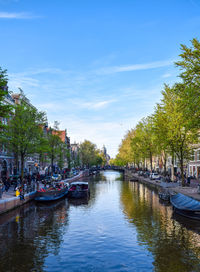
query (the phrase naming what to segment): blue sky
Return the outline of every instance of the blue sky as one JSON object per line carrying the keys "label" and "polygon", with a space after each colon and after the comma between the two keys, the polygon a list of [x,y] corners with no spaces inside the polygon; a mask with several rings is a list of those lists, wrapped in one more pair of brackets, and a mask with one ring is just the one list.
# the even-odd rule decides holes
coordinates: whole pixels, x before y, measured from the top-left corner
{"label": "blue sky", "polygon": [[161,97],[160,93],[164,83],[173,84],[177,79],[178,71],[173,64],[180,53],[180,44],[190,45],[190,40],[195,37],[200,39],[200,0],[166,0],[162,1],[136,0],[42,0],[0,0],[0,31],[1,35],[0,52],[0,67],[8,70],[10,90],[16,92],[19,86],[35,106],[47,112],[49,124],[56,120],[60,122],[60,128],[67,130],[72,142],[80,142],[87,139],[97,144],[100,149],[105,144],[110,155],[115,156],[122,138],[128,129],[133,128],[140,119],[152,113],[155,105]]}

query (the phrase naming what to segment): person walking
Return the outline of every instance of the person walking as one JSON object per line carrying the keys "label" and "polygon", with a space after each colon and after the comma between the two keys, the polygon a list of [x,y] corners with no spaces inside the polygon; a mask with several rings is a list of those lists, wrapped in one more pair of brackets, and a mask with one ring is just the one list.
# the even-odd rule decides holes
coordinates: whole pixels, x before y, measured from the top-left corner
{"label": "person walking", "polygon": [[3,189],[4,185],[1,179],[0,181],[0,198],[2,198],[3,193]]}
{"label": "person walking", "polygon": [[8,192],[10,185],[10,184],[7,178],[5,178],[5,191]]}
{"label": "person walking", "polygon": [[24,190],[22,186],[19,187],[20,196],[20,200],[24,200]]}
{"label": "person walking", "polygon": [[190,175],[188,175],[187,180],[187,185],[190,186],[190,183],[191,179]]}

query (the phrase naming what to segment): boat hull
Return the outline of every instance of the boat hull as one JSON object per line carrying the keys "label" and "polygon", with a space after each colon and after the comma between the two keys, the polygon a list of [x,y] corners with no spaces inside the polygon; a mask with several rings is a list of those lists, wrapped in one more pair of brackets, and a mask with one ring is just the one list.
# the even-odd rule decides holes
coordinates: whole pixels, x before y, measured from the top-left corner
{"label": "boat hull", "polygon": [[192,198],[179,193],[170,197],[170,201],[173,206],[173,208],[174,212],[178,213],[178,214],[188,218],[196,220],[200,220],[200,202]]}
{"label": "boat hull", "polygon": [[46,191],[46,192],[37,191],[35,198],[36,201],[44,202],[53,201],[57,200],[67,195],[68,191],[68,189],[66,188],[59,191],[59,190]]}
{"label": "boat hull", "polygon": [[159,193],[158,196],[159,194],[159,198],[160,200],[170,202],[170,195],[166,193]]}
{"label": "boat hull", "polygon": [[69,189],[68,193],[68,197],[73,198],[85,198],[89,196],[89,194],[88,190],[86,191],[80,191],[74,190],[76,191],[70,191]]}
{"label": "boat hull", "polygon": [[200,213],[198,212],[186,211],[178,209],[174,207],[173,206],[173,211],[178,214],[182,216],[186,217],[190,219],[196,220],[200,220]]}

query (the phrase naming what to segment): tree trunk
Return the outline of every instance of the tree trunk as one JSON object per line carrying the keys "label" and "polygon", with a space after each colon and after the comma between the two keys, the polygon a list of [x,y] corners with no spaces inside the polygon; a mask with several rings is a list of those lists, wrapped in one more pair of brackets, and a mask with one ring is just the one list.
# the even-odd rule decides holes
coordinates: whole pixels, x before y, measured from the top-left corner
{"label": "tree trunk", "polygon": [[167,173],[166,169],[167,157],[165,153],[164,155],[164,176],[166,176],[166,171]]}
{"label": "tree trunk", "polygon": [[54,156],[52,154],[51,159],[51,173],[53,176],[53,168]]}
{"label": "tree trunk", "polygon": [[174,181],[174,154],[172,154],[172,160],[171,173],[171,180]]}
{"label": "tree trunk", "polygon": [[24,154],[21,154],[21,183],[23,189],[24,187]]}
{"label": "tree trunk", "polygon": [[185,180],[184,173],[183,162],[183,158],[181,158],[180,163],[181,170],[181,174],[182,186],[185,186]]}
{"label": "tree trunk", "polygon": [[143,171],[145,168],[145,160],[144,158],[143,165]]}
{"label": "tree trunk", "polygon": [[152,173],[152,167],[153,169],[152,164],[152,153],[150,151],[150,161],[151,171]]}

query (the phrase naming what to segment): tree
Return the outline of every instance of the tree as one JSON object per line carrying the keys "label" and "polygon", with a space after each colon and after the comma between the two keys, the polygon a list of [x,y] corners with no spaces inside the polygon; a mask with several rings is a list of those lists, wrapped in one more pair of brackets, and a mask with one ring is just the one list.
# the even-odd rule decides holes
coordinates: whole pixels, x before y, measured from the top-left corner
{"label": "tree", "polygon": [[91,142],[87,140],[84,141],[84,142],[80,144],[80,156],[82,163],[82,165],[86,165],[84,166],[90,167],[97,164],[99,160],[99,157],[97,158],[98,155],[96,145]]}
{"label": "tree", "polygon": [[173,154],[174,152],[173,147],[166,136],[168,135],[168,126],[166,125],[167,123],[168,117],[162,106],[159,104],[157,104],[153,116],[154,127],[155,141],[157,146],[158,154],[161,154],[161,156],[164,168],[164,175],[166,175],[167,169],[166,171],[166,166],[168,154],[171,154],[173,158]]}
{"label": "tree", "polygon": [[134,160],[134,153],[131,147],[131,143],[134,136],[134,130],[129,130],[125,135],[123,139],[122,138],[122,142],[119,147],[119,151],[117,159],[117,161],[120,165],[118,166],[121,166],[121,164],[126,165],[129,163],[132,163]]}
{"label": "tree", "polygon": [[0,128],[2,132],[2,128],[4,128],[6,127],[4,123],[2,122],[2,118],[8,118],[12,110],[12,107],[9,105],[5,104],[4,99],[5,101],[5,97],[10,93],[8,93],[7,84],[8,80],[7,79],[7,72],[6,70],[2,70],[0,66]]}
{"label": "tree", "polygon": [[106,157],[104,153],[105,152],[100,151],[102,150],[97,149],[96,152],[96,157],[95,155],[96,159],[96,162],[93,164],[100,166],[105,165],[107,162]]}
{"label": "tree", "polygon": [[179,160],[181,172],[182,180],[182,186],[185,183],[184,178],[184,162],[188,161],[191,157],[192,149],[192,145],[198,142],[199,132],[197,127],[192,125],[191,121],[185,113],[182,107],[182,98],[178,95],[179,91],[177,89],[180,85],[176,85],[171,88],[165,84],[165,88],[162,93],[163,97],[161,101],[160,106],[165,116],[166,135],[165,136],[167,142],[171,149],[177,156]]}
{"label": "tree", "polygon": [[144,163],[145,158],[146,159],[150,159],[150,163],[151,171],[153,167],[152,162],[153,155],[157,154],[157,150],[156,139],[154,131],[153,118],[152,116],[147,116],[149,117],[144,118],[137,124],[134,137],[132,141],[132,148],[138,153],[137,156],[140,156]]}
{"label": "tree", "polygon": [[181,49],[182,51],[180,55],[181,59],[175,63],[177,67],[181,70],[180,77],[183,81],[181,83],[177,83],[174,90],[178,95],[181,102],[181,107],[182,111],[187,118],[189,118],[191,127],[196,127],[200,128],[200,106],[199,108],[200,102],[200,42],[196,39],[191,40],[191,47],[187,47],[186,45],[181,45]]}
{"label": "tree", "polygon": [[38,112],[36,108],[30,106],[22,102],[20,105],[16,105],[15,110],[15,114],[11,121],[7,130],[7,140],[8,146],[16,155],[16,156],[20,158],[21,168],[21,174],[22,184],[23,186],[24,168],[24,163],[26,157],[37,152],[40,143],[41,137],[41,125],[43,125],[46,120],[46,115],[42,112]]}
{"label": "tree", "polygon": [[39,156],[39,160],[40,166],[47,161],[46,156],[49,150],[48,140],[47,137],[45,137],[43,132],[41,128],[40,134],[41,132],[39,139],[39,144],[38,144],[36,152]]}
{"label": "tree", "polygon": [[[49,131],[47,137],[49,147],[48,150],[48,155],[51,161],[51,171],[53,175],[54,162],[56,158],[57,158],[61,151],[61,148],[62,142],[59,135],[60,135],[58,127],[58,122],[55,121],[54,123],[54,127],[49,129]],[[62,159],[61,157],[60,155],[60,159]],[[61,162],[61,160],[59,161]],[[61,164],[63,163],[59,163]]]}
{"label": "tree", "polygon": [[176,62],[175,64],[182,72],[180,75],[181,78],[186,85],[193,85],[193,87],[197,87],[199,90],[200,84],[200,42],[196,39],[195,38],[191,41],[192,45],[191,47],[187,47],[186,45],[181,44],[181,48],[182,52],[179,56],[181,57],[181,60]]}
{"label": "tree", "polygon": [[58,149],[58,165],[60,169],[63,169],[65,158],[65,150],[66,148],[63,142],[60,142]]}

